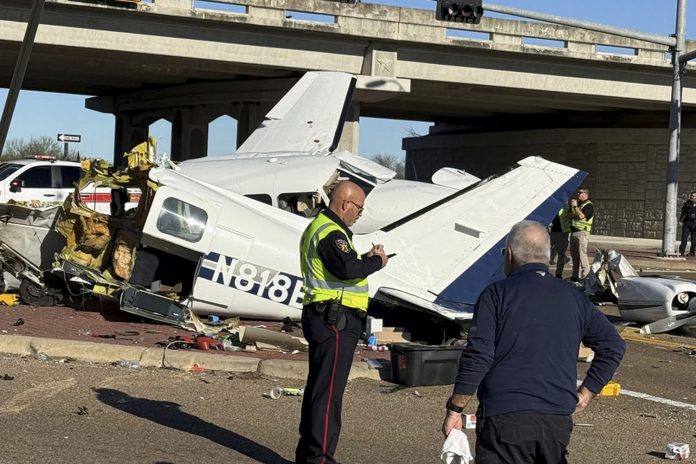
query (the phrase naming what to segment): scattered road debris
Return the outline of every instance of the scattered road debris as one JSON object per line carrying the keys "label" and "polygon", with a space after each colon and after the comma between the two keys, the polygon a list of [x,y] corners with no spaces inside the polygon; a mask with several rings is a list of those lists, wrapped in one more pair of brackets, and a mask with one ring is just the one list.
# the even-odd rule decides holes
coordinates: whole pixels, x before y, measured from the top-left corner
{"label": "scattered road debris", "polygon": [[366,361],[369,368],[374,369],[382,369],[383,367],[383,365],[376,359],[374,359],[366,358]]}
{"label": "scattered road debris", "polygon": [[88,408],[85,406],[78,406],[77,410],[74,414],[82,416],[89,415]]}
{"label": "scattered road debris", "polygon": [[11,376],[7,374],[4,374],[0,379],[1,379],[5,381],[9,381],[14,380],[14,376]]}
{"label": "scattered road debris", "polygon": [[51,360],[50,356],[43,352],[38,352],[33,355],[33,359],[34,358],[41,361],[49,361]]}
{"label": "scattered road debris", "polygon": [[19,326],[24,325],[25,322],[23,318],[18,318],[13,324],[13,326]]}
{"label": "scattered road debris", "polygon": [[272,399],[278,399],[283,396],[303,396],[304,392],[304,388],[286,388],[277,386],[270,390],[267,396]]}
{"label": "scattered road debris", "polygon": [[0,305],[5,306],[15,306],[19,304],[19,296],[16,294],[9,294],[5,293],[7,294],[0,294]]}
{"label": "scattered road debris", "polygon": [[612,397],[619,396],[620,392],[620,384],[615,382],[611,381],[599,392],[598,396],[603,397]]}
{"label": "scattered road debris", "polygon": [[275,332],[264,328],[245,326],[239,326],[239,340],[249,345],[255,342],[258,348],[269,346],[277,349],[284,348],[290,350],[299,350],[306,351],[309,343],[302,337],[295,336],[284,333]]}
{"label": "scattered road debris", "polygon": [[283,325],[281,329],[281,332],[288,333],[292,333],[294,330],[294,328],[301,328],[301,326],[290,318],[286,317],[283,321]]}
{"label": "scattered road debris", "polygon": [[137,369],[141,367],[140,362],[136,360],[119,360],[114,363],[114,365],[121,367],[128,368]]}
{"label": "scattered road debris", "polygon": [[415,390],[413,393],[416,397],[421,398],[423,396],[419,391]]}
{"label": "scattered road debris", "polygon": [[690,450],[689,445],[685,443],[674,442],[672,443],[668,443],[667,448],[665,455],[665,459],[680,460],[684,460],[689,458],[690,454]]}

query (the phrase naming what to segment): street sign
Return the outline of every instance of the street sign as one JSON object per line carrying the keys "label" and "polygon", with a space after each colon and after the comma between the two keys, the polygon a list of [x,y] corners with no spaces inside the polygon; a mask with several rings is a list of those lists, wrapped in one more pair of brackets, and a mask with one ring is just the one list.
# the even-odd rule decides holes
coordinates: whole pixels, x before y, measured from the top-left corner
{"label": "street sign", "polygon": [[81,142],[81,135],[69,134],[57,134],[57,140],[61,142]]}

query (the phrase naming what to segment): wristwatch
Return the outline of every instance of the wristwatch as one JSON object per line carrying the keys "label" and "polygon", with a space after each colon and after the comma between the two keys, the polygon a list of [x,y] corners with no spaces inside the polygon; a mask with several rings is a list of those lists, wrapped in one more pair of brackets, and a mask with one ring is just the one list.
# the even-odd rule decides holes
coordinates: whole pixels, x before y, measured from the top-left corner
{"label": "wristwatch", "polygon": [[458,413],[462,413],[464,409],[464,407],[459,406],[455,405],[452,401],[452,397],[449,397],[446,403],[446,409],[453,412]]}

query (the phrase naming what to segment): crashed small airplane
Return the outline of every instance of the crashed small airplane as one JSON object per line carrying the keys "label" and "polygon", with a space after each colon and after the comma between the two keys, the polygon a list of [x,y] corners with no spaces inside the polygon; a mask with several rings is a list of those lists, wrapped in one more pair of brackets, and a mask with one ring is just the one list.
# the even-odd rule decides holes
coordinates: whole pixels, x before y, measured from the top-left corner
{"label": "crashed small airplane", "polygon": [[691,334],[696,332],[696,281],[676,277],[660,276],[640,276],[625,258],[625,257],[613,250],[606,252],[600,251],[596,254],[584,290],[589,296],[600,297],[607,294],[617,302],[622,319],[628,322],[635,322],[641,324],[641,333],[645,334],[666,332],[681,328]]}
{"label": "crashed small airplane", "polygon": [[547,224],[586,176],[584,172],[536,157],[525,158],[507,171],[483,180],[455,169],[444,168],[434,174],[432,184],[396,179],[394,172],[370,160],[344,152],[335,152],[356,78],[344,73],[310,72],[304,75],[233,155],[191,160],[178,164],[155,158],[153,143],[143,144],[126,156],[130,168],[110,175],[100,163],[87,163],[79,186],[92,181],[119,191],[136,186],[142,191],[137,209],[104,216],[91,210],[75,195],[65,203],[65,212],[55,228],[68,240],[52,267],[24,287],[38,300],[57,297],[77,301],[89,295],[117,300],[123,310],[168,322],[181,322],[187,312],[275,320],[300,318],[303,297],[299,258],[299,238],[313,216],[328,202],[330,191],[340,180],[348,179],[360,185],[368,195],[363,215],[353,228],[355,248],[367,251],[373,242],[396,254],[382,271],[370,277],[371,311],[410,327],[416,340],[419,332],[437,333],[440,338],[454,336],[472,317],[471,309],[483,287],[502,276],[500,249],[512,224],[528,218]]}

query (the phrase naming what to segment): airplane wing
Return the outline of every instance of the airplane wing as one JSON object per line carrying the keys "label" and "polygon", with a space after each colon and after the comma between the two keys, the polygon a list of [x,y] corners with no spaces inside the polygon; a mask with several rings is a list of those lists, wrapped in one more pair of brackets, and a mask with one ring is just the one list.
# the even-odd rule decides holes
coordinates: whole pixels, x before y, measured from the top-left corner
{"label": "airplane wing", "polygon": [[357,79],[351,74],[332,72],[308,72],[298,82],[269,112],[262,123],[236,151],[237,158],[297,155],[327,155],[337,148],[346,114]]}
{"label": "airplane wing", "polygon": [[405,301],[424,310],[453,318],[445,313],[449,310],[462,312],[459,318],[470,318],[472,308],[481,292],[488,284],[503,277],[503,260],[500,252],[511,226],[524,219],[535,220],[545,225],[551,222],[561,206],[576,190],[587,174],[581,171],[536,157],[529,157],[520,161],[516,167],[504,173],[484,180],[461,190],[374,233],[353,237],[358,249],[369,249],[371,242],[384,244],[387,253],[397,253],[383,270],[370,276],[370,288],[376,290],[382,297],[399,302]]}

